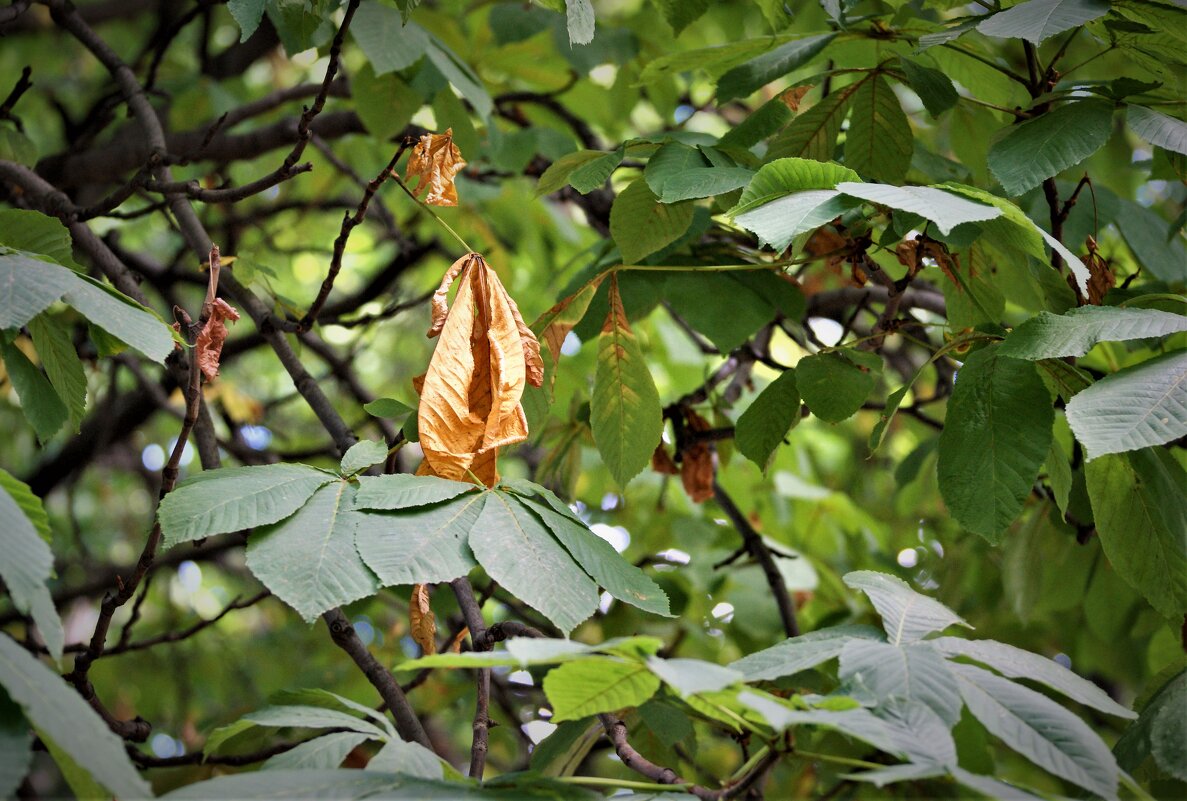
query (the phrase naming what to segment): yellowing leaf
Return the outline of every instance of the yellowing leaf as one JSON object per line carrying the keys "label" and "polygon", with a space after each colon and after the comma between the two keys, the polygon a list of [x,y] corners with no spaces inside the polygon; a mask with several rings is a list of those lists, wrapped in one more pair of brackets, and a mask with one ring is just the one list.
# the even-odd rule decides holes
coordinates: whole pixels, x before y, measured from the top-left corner
{"label": "yellowing leaf", "polygon": [[457,206],[457,196],[454,179],[467,163],[462,157],[460,151],[453,142],[452,128],[441,134],[427,134],[422,136],[413,150],[406,167],[405,182],[411,182],[415,177],[418,181],[413,191],[418,195],[428,186],[425,204],[442,206]]}
{"label": "yellowing leaf", "polygon": [[436,638],[437,629],[435,617],[430,605],[430,601],[427,584],[414,584],[412,590],[409,615],[411,634],[413,638],[421,648],[424,655],[431,655],[436,653]]}
{"label": "yellowing leaf", "polygon": [[[469,480],[471,473],[490,487],[498,480],[495,464],[499,447],[523,441],[527,435],[527,423],[520,400],[527,381],[539,387],[543,373],[538,341],[524,324],[513,301],[483,257],[472,252],[451,266],[435,296],[433,333],[438,330],[441,335],[423,382],[418,416],[419,440],[426,458],[418,472],[456,480]],[[445,308],[447,290],[455,278],[461,283],[452,308]]]}

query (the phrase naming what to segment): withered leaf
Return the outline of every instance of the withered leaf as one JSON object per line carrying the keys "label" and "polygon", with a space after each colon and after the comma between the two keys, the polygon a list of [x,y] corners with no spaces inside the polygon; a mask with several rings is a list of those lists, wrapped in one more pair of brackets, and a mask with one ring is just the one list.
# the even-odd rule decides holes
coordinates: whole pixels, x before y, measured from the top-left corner
{"label": "withered leaf", "polygon": [[421,648],[424,655],[430,655],[436,653],[436,638],[437,629],[435,617],[430,605],[430,601],[427,584],[415,584],[412,589],[409,615],[411,634],[414,640]]}
{"label": "withered leaf", "polygon": [[786,90],[779,96],[781,101],[793,112],[797,112],[804,96],[814,87],[811,83]]}
{"label": "withered leaf", "polygon": [[651,463],[652,470],[657,473],[667,475],[676,475],[680,472],[677,466],[661,441],[657,446],[652,456]]}
{"label": "withered leaf", "polygon": [[[713,453],[708,443],[701,441],[696,441],[684,448],[681,464],[681,476],[682,484],[690,499],[699,504],[713,496],[714,463]],[[693,433],[705,432],[711,428],[709,422],[691,409],[685,409],[685,417],[689,431]]]}
{"label": "withered leaf", "polygon": [[221,352],[227,336],[226,320],[237,321],[240,316],[236,310],[219,297],[211,305],[210,316],[197,337],[195,344],[196,357],[200,369],[207,380],[212,380],[218,375]]}
{"label": "withered leaf", "polygon": [[1082,296],[1073,276],[1069,273],[1068,282],[1074,289],[1081,305],[1101,305],[1104,297],[1110,289],[1116,285],[1116,277],[1107,261],[1100,255],[1095,238],[1089,236],[1086,241],[1087,255],[1082,260],[1089,271],[1090,276],[1087,285],[1088,297]]}
{"label": "withered leaf", "polygon": [[423,382],[418,417],[420,443],[426,458],[418,472],[456,480],[469,480],[471,473],[489,487],[497,482],[496,458],[499,447],[523,441],[527,435],[527,423],[520,400],[528,380],[538,386],[543,374],[538,342],[522,320],[515,305],[496,274],[479,254],[472,253],[455,263],[447,273],[438,294],[443,303],[453,276],[461,282],[456,296],[438,328],[438,306],[434,304],[434,327],[441,335]]}
{"label": "withered leaf", "polygon": [[427,134],[421,137],[410,155],[405,174],[405,181],[410,183],[415,177],[418,181],[413,191],[418,196],[428,187],[428,193],[424,199],[428,205],[456,206],[458,201],[454,177],[467,165],[452,138],[452,128],[441,134]]}

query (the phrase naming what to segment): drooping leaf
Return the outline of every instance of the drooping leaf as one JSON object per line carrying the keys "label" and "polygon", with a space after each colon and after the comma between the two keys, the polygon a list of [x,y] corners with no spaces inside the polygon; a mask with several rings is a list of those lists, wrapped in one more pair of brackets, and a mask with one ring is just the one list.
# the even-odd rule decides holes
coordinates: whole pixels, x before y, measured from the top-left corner
{"label": "drooping leaf", "polygon": [[64,751],[111,793],[123,799],[152,798],[151,788],[140,776],[128,757],[122,740],[109,730],[108,726],[79,694],[60,677],[6,635],[0,634],[0,684],[20,707],[31,724],[48,735]]}
{"label": "drooping leaf", "polygon": [[428,192],[424,199],[427,204],[441,206],[456,206],[458,201],[454,177],[465,167],[466,163],[454,141],[451,127],[442,134],[426,134],[419,139],[410,156],[406,168],[405,181],[410,184],[416,179],[416,184],[411,190],[419,196],[427,187]]}
{"label": "drooping leaf", "polygon": [[[361,558],[385,586],[446,581],[468,574],[475,564],[468,543],[486,498],[485,494],[470,494],[455,498],[448,503],[412,508],[403,508],[389,514],[363,513],[356,520],[354,543]],[[362,485],[355,499],[356,508],[373,502],[359,499],[374,486],[369,482]],[[389,496],[385,495],[379,503],[387,504]]]}
{"label": "drooping leaf", "polygon": [[45,443],[59,430],[69,417],[68,409],[43,372],[32,363],[20,348],[13,344],[7,344],[0,340],[0,357],[4,361],[7,377],[21,402],[21,410],[40,442]]}
{"label": "drooping leaf", "polygon": [[726,72],[717,82],[717,99],[719,103],[747,96],[768,83],[807,63],[822,51],[837,36],[834,32],[793,39]]}
{"label": "drooping leaf", "polygon": [[638,343],[626,318],[618,288],[617,275],[612,275],[610,281],[610,307],[599,341],[598,361],[591,404],[591,427],[595,443],[611,473],[620,486],[624,486],[647,465],[661,435],[663,424],[658,394]]}
{"label": "drooping leaf", "polygon": [[1127,123],[1134,132],[1151,144],[1181,154],[1187,154],[1187,122],[1169,116],[1157,111],[1142,106],[1130,105],[1127,109]]}
{"label": "drooping leaf", "polygon": [[569,632],[593,613],[598,603],[596,587],[534,514],[510,497],[497,492],[488,495],[470,540],[470,546],[478,561],[492,578],[514,595],[542,613],[562,630]]}
{"label": "drooping leaf", "polygon": [[25,484],[0,468],[0,551],[0,576],[14,604],[19,611],[32,617],[53,657],[60,660],[64,643],[64,631],[45,582],[53,575],[53,555],[44,538],[50,534],[48,518],[40,501]]}
{"label": "drooping leaf", "polygon": [[1095,20],[1108,12],[1110,4],[1104,0],[1027,0],[1003,11],[993,14],[977,25],[978,31],[986,35],[1001,38],[1020,38],[1038,44],[1055,35]]}
{"label": "drooping leaf", "polygon": [[920,215],[934,222],[941,232],[947,234],[956,226],[964,223],[991,220],[1000,216],[1002,212],[994,206],[968,201],[940,188],[845,182],[837,185],[837,189],[844,194],[878,204]]}
{"label": "drooping leaf", "polygon": [[1071,356],[1082,356],[1098,343],[1105,341],[1128,341],[1138,339],[1163,337],[1178,332],[1187,331],[1187,316],[1151,309],[1090,306],[1083,306],[1058,316],[1045,311],[1021,324],[1008,336],[998,350],[1001,355],[1028,360],[1055,359]]}
{"label": "drooping leaf", "polygon": [[[768,297],[738,280],[738,273],[684,271],[671,273],[664,284],[663,296],[669,307],[678,317],[697,331],[705,335],[721,352],[726,353],[741,345],[772,320],[776,312]],[[730,300],[731,314],[722,315],[717,304],[727,296]]]}
{"label": "drooping leaf", "polygon": [[910,125],[889,83],[879,74],[863,83],[853,97],[849,128],[845,144],[845,164],[859,173],[887,183],[901,183],[909,169],[914,146]]}
{"label": "drooping leaf", "polygon": [[916,592],[902,580],[886,574],[870,571],[854,571],[842,577],[846,585],[865,593],[881,617],[889,642],[894,645],[916,641],[933,632],[941,631],[954,624],[969,626],[964,620],[938,601]]}
{"label": "drooping leaf", "polygon": [[1132,586],[1168,619],[1178,619],[1187,609],[1187,546],[1182,532],[1187,531],[1187,478],[1182,467],[1166,452],[1153,448],[1122,455],[1107,455],[1089,462],[1086,467],[1088,493],[1102,548],[1119,576]]}
{"label": "drooping leaf", "polygon": [[970,640],[954,637],[939,637],[929,642],[946,655],[968,657],[992,668],[1009,678],[1021,678],[1039,682],[1079,702],[1109,714],[1131,719],[1137,715],[1114,701],[1098,687],[1052,659],[1003,643],[990,640]]}
{"label": "drooping leaf", "polygon": [[830,423],[842,422],[858,411],[875,386],[882,367],[882,357],[872,353],[849,349],[814,354],[800,360],[796,366],[796,385],[804,402],[815,416]]}
{"label": "drooping leaf", "polygon": [[202,473],[183,482],[161,500],[158,515],[166,547],[209,536],[248,529],[280,521],[296,512],[317,489],[334,480],[333,476],[317,469],[297,464],[275,464],[259,466],[227,468]]}
{"label": "drooping leaf", "polygon": [[435,616],[430,605],[430,598],[427,585],[418,583],[413,586],[409,607],[409,626],[412,637],[421,648],[423,653],[431,655],[436,652],[436,637],[437,629]]}
{"label": "drooping leaf", "polygon": [[787,370],[765,388],[736,421],[735,442],[740,452],[765,471],[770,463],[775,451],[790,431],[801,420],[800,401],[795,371]]}
{"label": "drooping leaf", "polygon": [[776,679],[810,669],[839,656],[846,643],[856,639],[883,641],[885,636],[878,630],[868,626],[852,625],[842,625],[819,630],[788,639],[774,646],[748,655],[730,665],[733,669],[741,672],[748,682]]}
{"label": "drooping leaf", "polygon": [[366,513],[353,510],[354,486],[345,480],[318,489],[296,513],[284,520],[257,530],[250,538],[247,549],[247,565],[254,575],[278,597],[297,611],[309,622],[329,609],[372,594],[379,588],[379,582],[360,557],[355,546],[355,532]]}
{"label": "drooping leaf", "polygon": [[1045,769],[1105,798],[1116,798],[1118,771],[1114,757],[1095,733],[1081,720],[1041,694],[972,665],[954,663],[950,666],[958,678],[962,697],[972,713],[989,731],[1012,748]]}
{"label": "drooping leaf", "polygon": [[643,664],[604,657],[591,657],[564,664],[550,671],[544,679],[543,688],[553,710],[553,721],[575,720],[602,712],[608,712],[642,704],[658,690],[661,680]]}
{"label": "drooping leaf", "polygon": [[960,368],[939,442],[938,485],[950,514],[964,527],[995,543],[1020,513],[1047,454],[1051,440],[1054,415],[1049,394],[1033,364],[1001,355],[994,345],[971,354]]}
{"label": "drooping leaf", "polygon": [[1096,99],[1088,99],[1066,104],[1012,128],[989,149],[987,165],[1009,196],[1021,195],[1062,171],[1078,164],[1103,146],[1111,133],[1112,104]]}
{"label": "drooping leaf", "polygon": [[516,498],[536,515],[561,543],[577,563],[612,597],[652,613],[666,616],[670,615],[667,596],[660,587],[637,567],[625,560],[613,547],[582,524],[548,506],[527,498]]}
{"label": "drooping leaf", "polygon": [[646,183],[645,177],[639,177],[616,197],[611,208],[610,221],[611,234],[621,253],[624,263],[633,264],[677,240],[687,231],[693,220],[694,211],[691,202],[669,204],[661,203]]}
{"label": "drooping leaf", "polygon": [[900,56],[900,64],[911,88],[918,95],[933,118],[939,117],[944,112],[956,105],[959,99],[959,95],[949,77],[941,71],[928,66],[916,60]]}
{"label": "drooping leaf", "polygon": [[1084,445],[1089,461],[1105,454],[1124,452],[1171,442],[1187,434],[1187,351],[1181,350],[1162,355],[1107,376],[1073,397],[1066,407],[1067,418],[1077,439]]}

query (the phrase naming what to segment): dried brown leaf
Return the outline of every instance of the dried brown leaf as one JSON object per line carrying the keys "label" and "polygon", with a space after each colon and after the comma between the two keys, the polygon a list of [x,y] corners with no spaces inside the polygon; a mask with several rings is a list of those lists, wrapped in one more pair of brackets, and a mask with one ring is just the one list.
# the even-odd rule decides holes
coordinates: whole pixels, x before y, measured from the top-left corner
{"label": "dried brown leaf", "polygon": [[651,460],[651,466],[653,471],[660,474],[669,475],[678,475],[679,469],[661,442],[654,451]]}
{"label": "dried brown leaf", "polygon": [[457,279],[462,270],[475,254],[469,253],[455,261],[445,273],[439,286],[431,298],[431,325],[427,335],[430,338],[437,337],[444,326],[448,310],[448,292]]}
{"label": "dried brown leaf", "polygon": [[1086,298],[1081,295],[1073,275],[1068,274],[1068,282],[1076,292],[1081,305],[1101,305],[1104,297],[1110,289],[1116,285],[1116,277],[1109,264],[1099,253],[1097,243],[1093,237],[1089,236],[1086,241],[1087,254],[1082,260],[1089,271],[1090,276],[1087,285],[1088,294]]}
{"label": "dried brown leaf", "polygon": [[449,642],[446,646],[445,650],[452,653],[460,653],[463,640],[469,635],[469,627],[463,627]]}
{"label": "dried brown leaf", "polygon": [[431,608],[427,584],[415,584],[412,589],[409,616],[411,634],[415,642],[421,647],[423,654],[430,655],[436,653],[436,638],[437,629],[435,616]]}
{"label": "dried brown leaf", "polygon": [[197,337],[195,344],[196,357],[200,369],[207,380],[212,380],[218,375],[221,352],[227,336],[226,321],[236,322],[240,317],[238,312],[219,297],[212,302],[210,316]]}
{"label": "dried brown leaf", "polygon": [[804,96],[813,88],[813,84],[808,84],[789,89],[785,91],[779,96],[781,101],[793,112],[797,112]]}
{"label": "dried brown leaf", "polygon": [[405,181],[410,183],[415,177],[418,183],[413,190],[414,194],[420,195],[427,185],[428,192],[423,201],[430,205],[457,206],[457,194],[454,179],[466,164],[452,138],[452,128],[442,134],[427,134],[421,137],[413,150],[406,167]]}
{"label": "dried brown leaf", "polygon": [[[709,443],[698,441],[686,446],[682,454],[681,469],[680,473],[683,487],[693,501],[699,503],[713,497],[714,463],[713,453]],[[685,409],[685,417],[688,430],[693,433],[699,433],[709,430],[712,425],[692,409]]]}

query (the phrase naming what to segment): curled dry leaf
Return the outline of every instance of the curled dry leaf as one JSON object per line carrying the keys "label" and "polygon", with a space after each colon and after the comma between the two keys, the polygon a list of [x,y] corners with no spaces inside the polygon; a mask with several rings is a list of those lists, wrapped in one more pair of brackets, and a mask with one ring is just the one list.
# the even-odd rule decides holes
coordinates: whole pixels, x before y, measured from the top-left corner
{"label": "curled dry leaf", "polygon": [[[683,449],[680,473],[683,487],[693,501],[699,503],[713,497],[714,463],[713,453],[709,443],[702,441],[695,441]],[[711,429],[709,422],[691,409],[685,409],[685,415],[688,431],[695,433],[700,433]]]}
{"label": "curled dry leaf", "polygon": [[428,193],[424,199],[426,204],[441,206],[457,206],[457,194],[454,179],[466,164],[452,138],[452,128],[441,134],[427,134],[421,137],[413,150],[406,167],[405,181],[410,183],[415,177],[418,183],[412,191],[418,196],[428,187]]}
{"label": "curled dry leaf", "polygon": [[240,316],[236,310],[220,298],[216,298],[211,305],[210,315],[194,343],[199,367],[207,380],[212,380],[218,375],[221,353],[227,334],[226,320],[237,321]]}
{"label": "curled dry leaf", "polygon": [[[499,447],[525,440],[528,426],[520,400],[527,382],[540,387],[544,375],[538,342],[522,321],[517,308],[494,271],[479,254],[470,253],[450,267],[434,299],[431,336],[438,332],[440,337],[422,384],[418,415],[419,439],[426,458],[418,472],[456,480],[469,480],[471,474],[490,487],[497,482],[496,460]],[[446,294],[454,279],[460,285],[452,307],[446,307]]]}
{"label": "curled dry leaf", "polygon": [[654,472],[665,475],[676,475],[680,472],[672,458],[668,453],[662,442],[657,445],[651,459],[651,467]]}
{"label": "curled dry leaf", "polygon": [[430,600],[427,584],[415,584],[412,589],[409,618],[411,634],[415,642],[421,647],[423,654],[430,655],[436,653],[436,638],[437,629],[435,617],[430,605]]}
{"label": "curled dry leaf", "polygon": [[1089,271],[1090,276],[1087,285],[1088,294],[1086,298],[1081,295],[1074,276],[1068,275],[1068,282],[1076,293],[1079,300],[1079,305],[1101,305],[1104,297],[1110,289],[1116,285],[1116,277],[1107,261],[1100,255],[1095,238],[1089,236],[1086,241],[1087,255],[1082,260]]}
{"label": "curled dry leaf", "polygon": [[804,96],[814,87],[811,83],[786,90],[779,96],[781,101],[793,112],[798,112],[800,104]]}

